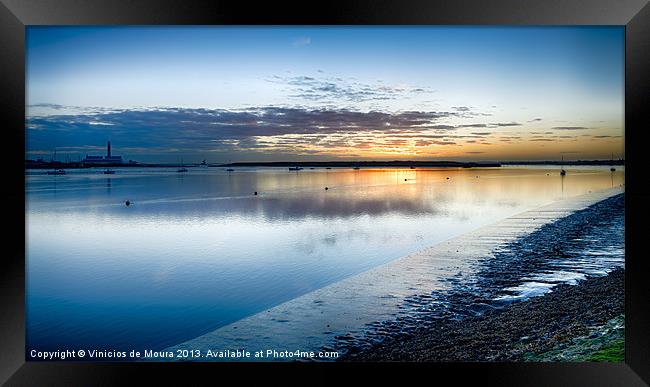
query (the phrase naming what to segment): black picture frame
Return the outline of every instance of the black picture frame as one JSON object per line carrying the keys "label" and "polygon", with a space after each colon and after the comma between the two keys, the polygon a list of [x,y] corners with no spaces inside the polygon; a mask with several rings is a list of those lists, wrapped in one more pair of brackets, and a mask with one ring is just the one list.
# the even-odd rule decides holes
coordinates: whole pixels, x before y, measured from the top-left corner
{"label": "black picture frame", "polygon": [[[317,372],[316,381],[340,382],[337,374],[329,370],[360,370],[364,378],[396,373],[395,364],[344,363],[340,364],[217,364],[25,362],[25,228],[24,205],[25,85],[25,27],[31,25],[208,25],[217,24],[274,25],[331,25],[365,24],[384,25],[423,24],[450,25],[624,25],[626,33],[625,63],[626,229],[626,343],[624,363],[433,363],[401,364],[401,372],[424,371],[433,380],[478,381],[501,385],[530,385],[641,386],[650,384],[650,282],[646,277],[650,272],[643,244],[646,234],[644,226],[649,214],[648,167],[643,149],[648,145],[648,125],[645,121],[650,87],[650,7],[647,0],[493,0],[488,2],[479,0],[431,1],[424,0],[392,1],[364,0],[303,3],[270,1],[257,4],[231,0],[206,1],[172,0],[0,0],[0,102],[4,144],[5,184],[2,190],[6,246],[1,262],[0,381],[9,385],[83,385],[128,383],[131,378],[144,376],[166,382],[198,383],[202,376],[208,385],[223,380],[223,372],[236,374],[240,380],[261,375],[253,367],[269,373],[302,370]],[[303,383],[309,380],[284,379]]]}

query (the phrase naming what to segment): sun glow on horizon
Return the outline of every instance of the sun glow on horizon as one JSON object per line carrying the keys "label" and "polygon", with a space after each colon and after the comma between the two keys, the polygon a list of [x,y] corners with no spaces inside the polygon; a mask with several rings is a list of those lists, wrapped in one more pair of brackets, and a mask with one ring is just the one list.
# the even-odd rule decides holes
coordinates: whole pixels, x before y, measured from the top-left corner
{"label": "sun glow on horizon", "polygon": [[104,27],[33,27],[27,29],[27,159],[57,154],[72,158],[94,153],[108,138],[124,158],[150,162],[189,161],[293,161],[442,159],[507,161],[513,160],[597,159],[624,158],[624,72],[623,27],[453,27],[352,27],[261,27],[194,27],[190,28]]}

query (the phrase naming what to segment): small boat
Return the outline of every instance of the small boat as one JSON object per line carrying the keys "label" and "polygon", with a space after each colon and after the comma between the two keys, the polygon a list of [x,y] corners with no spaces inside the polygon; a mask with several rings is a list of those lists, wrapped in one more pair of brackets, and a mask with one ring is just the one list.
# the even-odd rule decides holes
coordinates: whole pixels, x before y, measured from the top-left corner
{"label": "small boat", "polygon": [[615,167],[611,167],[610,170],[612,172],[616,171],[616,168]]}
{"label": "small boat", "polygon": [[107,169],[102,172],[105,174],[115,174],[115,171],[113,170]]}
{"label": "small boat", "polygon": [[[47,171],[47,174],[50,175],[65,175],[65,171],[62,169],[55,169],[53,170]],[[54,155],[51,160],[51,163],[54,164],[56,159],[56,149],[55,147],[54,154]]]}
{"label": "small boat", "polygon": [[290,172],[291,171],[298,171],[304,169],[300,167],[295,166],[297,167],[290,167],[288,168]]}
{"label": "small boat", "polygon": [[359,168],[361,167],[355,167],[352,169],[357,170],[361,169]]}
{"label": "small boat", "polygon": [[563,155],[562,158],[562,163],[560,172],[560,176],[564,176],[566,175],[566,171],[563,168]]}
{"label": "small boat", "polygon": [[229,168],[225,170],[228,172],[232,172],[235,170],[231,168]]}
{"label": "small boat", "polygon": [[413,166],[411,166],[410,169],[417,169]]}
{"label": "small boat", "polygon": [[327,170],[331,170],[333,168],[329,167],[326,167]]}
{"label": "small boat", "polygon": [[188,172],[188,169],[183,166],[184,165],[183,160],[182,158],[181,160],[181,167],[178,169],[177,170],[178,173],[181,173]]}

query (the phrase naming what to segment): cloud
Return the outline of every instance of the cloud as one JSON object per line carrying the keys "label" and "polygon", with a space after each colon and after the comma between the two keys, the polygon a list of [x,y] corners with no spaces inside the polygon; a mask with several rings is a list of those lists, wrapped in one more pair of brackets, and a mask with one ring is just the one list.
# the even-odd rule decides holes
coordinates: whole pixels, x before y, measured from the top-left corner
{"label": "cloud", "polygon": [[419,94],[433,92],[426,88],[401,85],[386,85],[381,82],[373,84],[359,82],[353,79],[345,79],[338,77],[327,77],[317,78],[305,75],[289,77],[275,75],[267,79],[267,81],[288,86],[292,89],[289,97],[298,99],[323,102],[360,102],[390,100],[408,98]]}
{"label": "cloud", "polygon": [[426,140],[418,140],[414,143],[416,147],[423,147],[433,145],[455,145],[456,143],[457,142],[447,140],[447,141]]}
{"label": "cloud", "polygon": [[460,125],[457,127],[464,128],[483,128],[487,127],[487,124],[466,124],[464,125]]}
{"label": "cloud", "polygon": [[[26,120],[28,154],[51,153],[55,148],[73,155],[97,154],[107,140],[111,140],[115,151],[126,159],[147,160],[177,160],[180,155],[198,155],[202,158],[226,160],[241,160],[243,155],[256,160],[293,159],[297,156],[330,155],[333,159],[352,155],[355,149],[374,149],[386,153],[397,152],[405,148],[413,150],[419,147],[456,145],[466,143],[491,144],[483,141],[498,133],[491,131],[474,131],[470,133],[460,130],[464,128],[491,128],[520,125],[516,122],[472,123],[465,113],[456,110],[444,111],[361,111],[342,108],[325,108],[262,106],[237,109],[220,109],[157,107],[125,109],[74,108],[57,105],[57,115],[50,109],[47,114],[37,115],[32,112]],[[318,82],[314,77],[302,76],[298,81],[303,83]],[[520,136],[500,137],[501,141],[520,139]],[[450,124],[459,120],[468,120],[470,124]]]}
{"label": "cloud", "polygon": [[311,38],[309,37],[299,37],[295,39],[294,39],[292,43],[292,46],[295,47],[299,47],[306,46],[311,44]]}
{"label": "cloud", "polygon": [[[212,152],[222,153],[251,152],[270,152],[292,154],[313,154],[323,151],[314,148],[315,143],[321,148],[354,147],[355,141],[367,147],[373,144],[383,146],[404,146],[406,141],[436,141],[430,144],[448,145],[454,143],[430,132],[436,130],[453,130],[453,126],[439,124],[439,121],[453,117],[456,113],[441,111],[407,111],[391,113],[375,111],[364,112],[341,109],[316,109],[266,106],[238,110],[173,108],[128,109],[84,114],[69,114],[34,116],[27,118],[28,152],[50,151],[56,147],[68,147],[72,153],[96,152],[96,146],[103,146],[106,140],[111,139],[116,150],[133,152],[133,154],[168,154]],[[414,136],[400,138],[400,135]]]}
{"label": "cloud", "polygon": [[508,122],[504,123],[484,123],[466,124],[458,125],[457,128],[493,128],[502,127],[519,126],[522,124],[515,122]]}
{"label": "cloud", "polygon": [[442,138],[451,137],[448,135],[439,135],[419,134],[391,134],[391,137],[398,138],[419,138],[417,139],[424,138]]}
{"label": "cloud", "polygon": [[533,119],[532,119],[526,122],[532,123],[530,122],[538,122],[542,121],[542,118],[535,118]]}
{"label": "cloud", "polygon": [[522,124],[515,122],[509,122],[507,123],[493,123],[489,124],[490,126],[505,127],[515,126],[519,126]]}
{"label": "cloud", "polygon": [[554,127],[551,129],[562,130],[584,130],[589,129],[588,127],[578,126],[556,126],[558,127]]}

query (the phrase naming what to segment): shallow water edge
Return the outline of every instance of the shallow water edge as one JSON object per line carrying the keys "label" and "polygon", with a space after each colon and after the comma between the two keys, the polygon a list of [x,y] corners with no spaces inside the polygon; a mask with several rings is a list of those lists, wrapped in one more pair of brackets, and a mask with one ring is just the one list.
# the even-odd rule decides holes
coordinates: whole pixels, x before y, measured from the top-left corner
{"label": "shallow water edge", "polygon": [[[304,295],[266,311],[241,320],[194,339],[172,347],[167,350],[187,349],[204,350],[248,349],[252,351],[265,349],[313,351],[374,344],[366,339],[368,330],[382,333],[382,322],[395,321],[401,317],[412,316],[414,311],[424,312],[434,304],[426,295],[446,292],[459,284],[472,284],[484,263],[494,260],[503,246],[516,241],[545,226],[622,192],[621,188],[613,188],[559,201],[509,218],[431,247]],[[622,262],[604,260],[606,268],[591,267],[594,271],[602,270],[603,274],[617,266],[622,266]],[[577,277],[567,275],[560,283],[574,283]],[[517,295],[517,287],[511,286],[504,294]],[[415,325],[403,327],[406,331],[417,329],[417,318]],[[561,275],[570,270],[554,270]],[[528,278],[528,283],[536,283],[535,278]],[[292,360],[284,359],[266,358],[261,360]]]}

